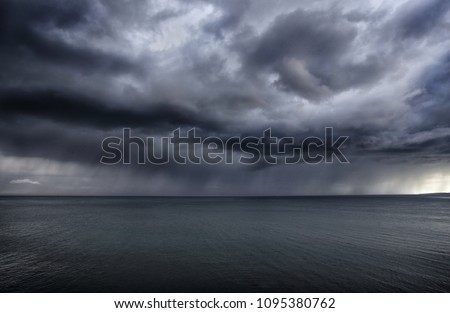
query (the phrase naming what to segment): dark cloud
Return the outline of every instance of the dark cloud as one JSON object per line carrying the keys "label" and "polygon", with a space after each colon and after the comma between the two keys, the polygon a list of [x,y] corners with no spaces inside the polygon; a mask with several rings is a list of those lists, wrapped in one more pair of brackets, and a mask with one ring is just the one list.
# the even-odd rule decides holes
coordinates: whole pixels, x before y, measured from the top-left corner
{"label": "dark cloud", "polygon": [[253,46],[249,48],[248,58],[249,62],[257,66],[272,64],[286,57],[292,57],[303,58],[317,64],[319,59],[324,58],[332,60],[349,48],[350,43],[353,41],[356,35],[356,29],[347,21],[339,18],[339,15],[333,12],[308,12],[301,9],[285,15],[278,16],[271,26],[262,35]]}
{"label": "dark cloud", "polygon": [[[446,169],[450,132],[449,107],[450,39],[448,30],[450,2],[438,0],[426,1],[411,0],[399,5],[389,1],[381,1],[374,7],[368,2],[342,1],[285,1],[275,4],[270,1],[102,1],[14,1],[0,1],[0,170],[0,193],[14,193],[17,186],[8,182],[26,177],[39,183],[41,193],[78,194],[297,194],[389,192],[393,188],[397,192],[428,191],[435,187],[426,179]],[[274,135],[301,138],[308,136],[323,136],[324,127],[334,127],[336,135],[351,136],[345,147],[352,164],[344,166],[337,164],[285,166],[196,165],[132,166],[105,167],[99,164],[102,138],[120,135],[123,127],[131,128],[136,136],[160,136],[180,127],[184,129],[195,127],[201,136],[215,135],[225,140],[234,136],[259,136],[270,126]]]}
{"label": "dark cloud", "polygon": [[335,92],[344,90],[368,83],[379,77],[386,65],[380,57],[373,53],[367,55],[357,60],[348,58],[358,36],[358,29],[356,24],[339,11],[319,11],[311,12],[299,9],[291,13],[279,16],[275,20],[263,34],[246,43],[243,47],[244,60],[252,67],[257,69],[266,68],[278,75],[275,85],[283,90],[292,91],[307,99],[316,100],[330,96]]}
{"label": "dark cloud", "polygon": [[[70,67],[74,71],[88,72],[99,71],[114,73],[139,73],[139,67],[132,60],[118,54],[102,51],[101,49],[75,43],[64,35],[65,31],[69,33],[88,28],[95,18],[93,9],[89,1],[79,1],[67,3],[53,0],[46,2],[6,1],[2,2],[0,10],[5,15],[1,22],[3,30],[0,34],[0,53],[3,61],[10,61],[9,57],[19,58],[22,63],[28,61],[31,67],[34,62],[43,62],[53,65]],[[112,34],[105,31],[99,35],[103,36],[112,36]]]}
{"label": "dark cloud", "polygon": [[[409,1],[399,7],[396,12],[397,18],[394,20],[397,28],[397,35],[403,38],[409,38],[413,37],[418,38],[422,37],[442,23],[444,18],[450,7],[449,1],[445,0],[417,1]],[[446,27],[448,29],[448,21]]]}
{"label": "dark cloud", "polygon": [[127,109],[123,107],[114,107],[109,104],[105,104],[85,96],[70,94],[59,91],[29,91],[17,90],[8,90],[0,93],[0,109],[5,117],[20,119],[24,117],[30,117],[47,119],[56,122],[81,126],[88,126],[94,128],[111,128],[130,127],[152,129],[160,129],[172,130],[177,127],[186,126],[195,126],[201,128],[216,129],[215,121],[203,120],[200,113],[170,104],[153,104],[142,109]]}
{"label": "dark cloud", "polygon": [[411,116],[414,120],[410,127],[417,130],[428,130],[436,128],[450,127],[450,52],[444,58],[440,60],[435,64],[426,69],[416,86],[416,94],[407,100],[412,108]]}

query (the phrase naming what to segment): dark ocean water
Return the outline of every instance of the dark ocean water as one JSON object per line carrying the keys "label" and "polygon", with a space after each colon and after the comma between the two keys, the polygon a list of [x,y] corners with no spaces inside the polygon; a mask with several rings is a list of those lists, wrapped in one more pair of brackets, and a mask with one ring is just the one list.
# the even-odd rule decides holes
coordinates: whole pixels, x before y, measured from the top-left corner
{"label": "dark ocean water", "polygon": [[450,292],[450,199],[434,197],[396,196],[372,197],[306,197],[284,198],[140,198],[0,197],[0,291],[7,292],[270,292]]}

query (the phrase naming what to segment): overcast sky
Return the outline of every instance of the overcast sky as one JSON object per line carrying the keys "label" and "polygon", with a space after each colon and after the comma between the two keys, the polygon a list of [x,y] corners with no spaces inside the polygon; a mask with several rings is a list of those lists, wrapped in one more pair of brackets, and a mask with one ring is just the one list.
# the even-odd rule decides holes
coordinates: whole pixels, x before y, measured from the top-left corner
{"label": "overcast sky", "polygon": [[[87,1],[35,1],[1,0],[0,6],[0,194],[111,195],[267,195],[413,193],[450,191],[450,0],[372,1],[233,0],[221,1]],[[351,136],[344,149],[351,164],[253,166],[233,165],[155,165],[108,166],[99,164],[102,138],[119,134],[124,126],[131,128],[134,134],[144,136],[162,136],[177,128],[195,127],[203,135],[215,135],[224,138],[242,135],[259,135],[269,126],[277,133],[301,138],[322,133],[325,127],[334,127],[336,134]]]}

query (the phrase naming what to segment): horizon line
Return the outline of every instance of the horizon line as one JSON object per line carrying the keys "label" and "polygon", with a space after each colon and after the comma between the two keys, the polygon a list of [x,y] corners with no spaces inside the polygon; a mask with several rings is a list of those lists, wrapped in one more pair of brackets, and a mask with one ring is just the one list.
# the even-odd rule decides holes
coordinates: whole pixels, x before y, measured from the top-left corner
{"label": "horizon line", "polygon": [[110,197],[112,198],[117,197],[144,198],[279,198],[322,197],[350,197],[385,196],[413,196],[436,195],[450,195],[450,192],[438,192],[434,193],[421,193],[399,194],[322,194],[300,195],[30,195],[10,194],[0,195],[0,197],[93,197],[91,198],[100,197]]}

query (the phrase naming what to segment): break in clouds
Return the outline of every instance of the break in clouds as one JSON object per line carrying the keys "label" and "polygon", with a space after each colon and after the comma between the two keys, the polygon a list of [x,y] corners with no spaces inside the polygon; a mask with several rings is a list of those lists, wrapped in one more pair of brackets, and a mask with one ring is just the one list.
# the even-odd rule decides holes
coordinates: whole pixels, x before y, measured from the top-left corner
{"label": "break in clouds", "polygon": [[[236,1],[30,1],[2,0],[0,4],[0,194],[115,195],[245,195],[411,193],[448,191],[450,187],[450,17],[450,2],[446,0],[376,1]],[[102,138],[120,135],[124,127],[131,128],[135,136],[168,136],[173,130],[194,128],[204,137],[258,136],[269,127],[276,136],[308,137],[322,135],[325,127],[333,127],[336,135],[351,136],[344,148],[350,164],[286,165],[189,165],[169,164],[158,166],[127,165],[107,166],[100,164]]]}

